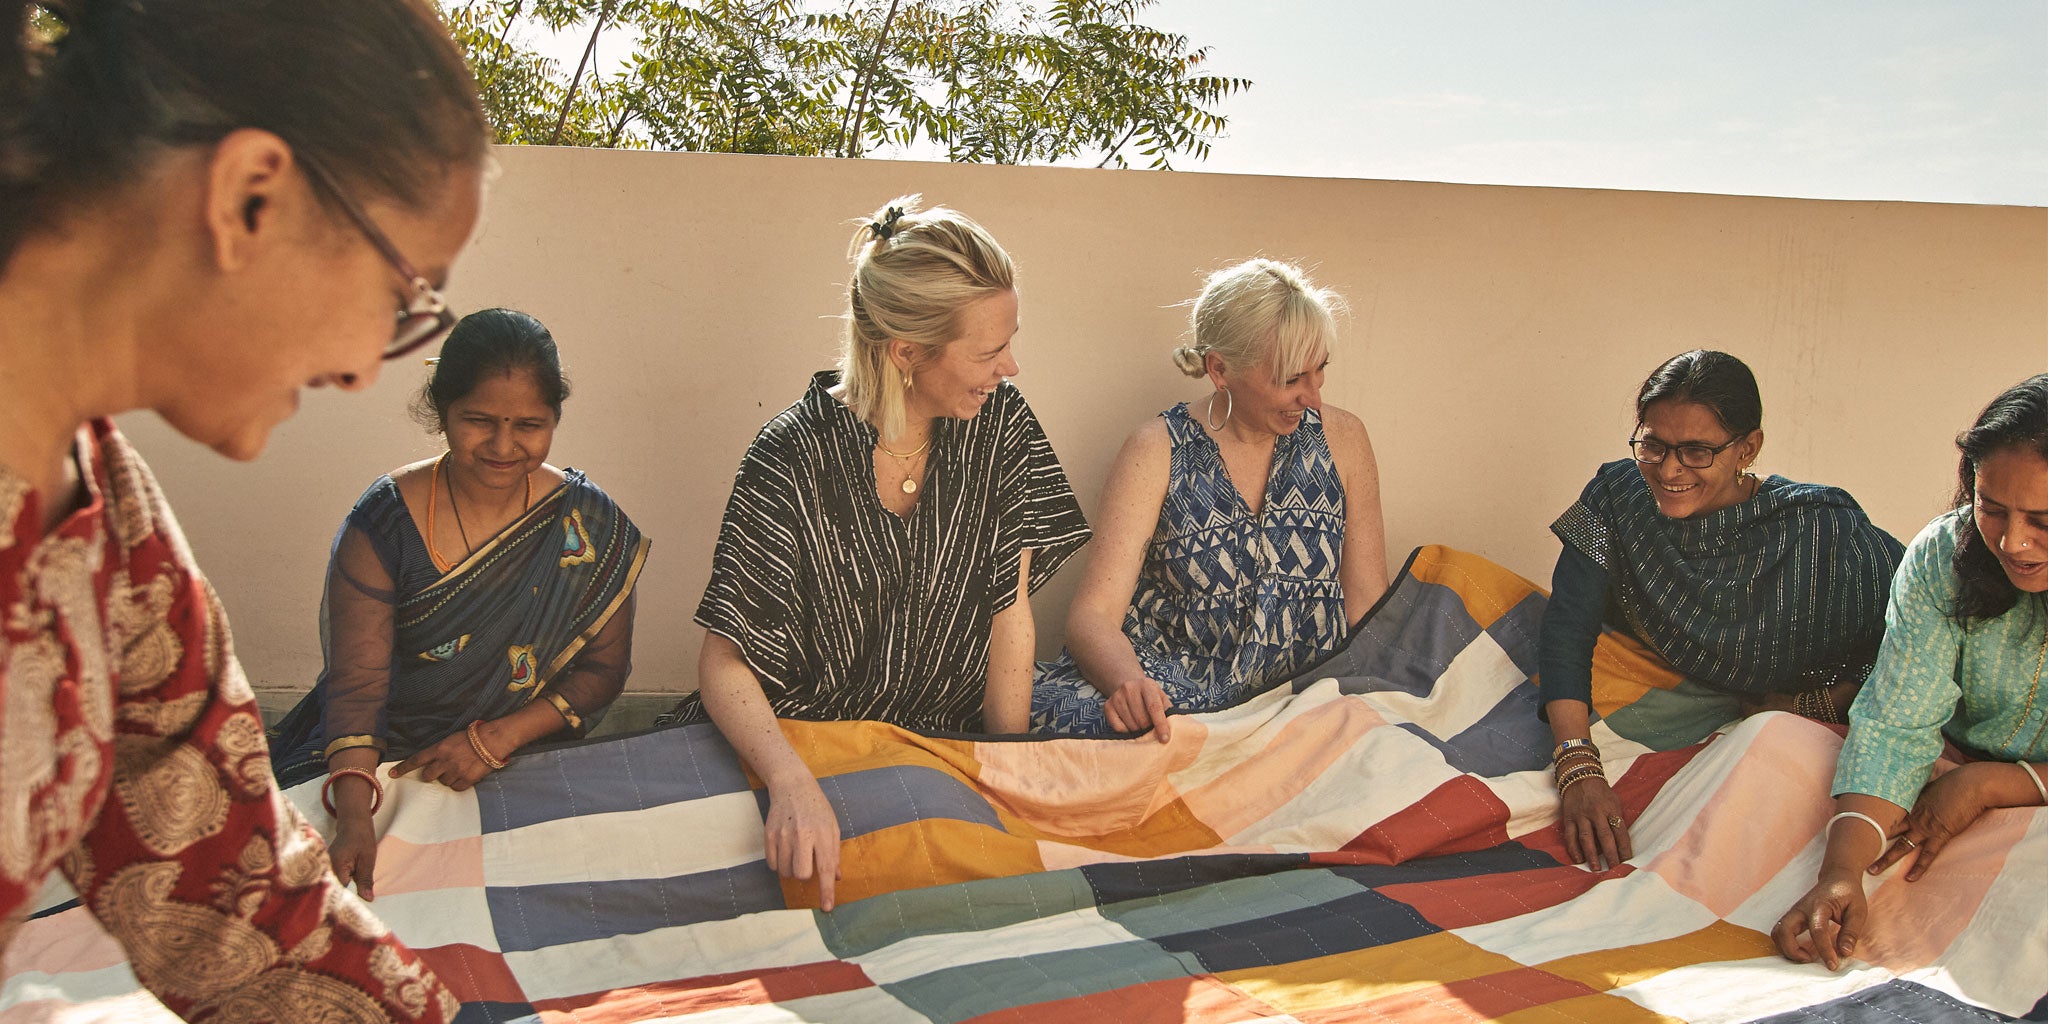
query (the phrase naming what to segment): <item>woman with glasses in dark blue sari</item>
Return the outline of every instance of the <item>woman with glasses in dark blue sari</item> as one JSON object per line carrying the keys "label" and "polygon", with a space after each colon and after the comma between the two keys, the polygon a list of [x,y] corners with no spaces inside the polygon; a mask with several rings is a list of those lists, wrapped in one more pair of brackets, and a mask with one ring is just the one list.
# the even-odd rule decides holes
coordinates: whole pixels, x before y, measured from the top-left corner
{"label": "woman with glasses in dark blue sari", "polygon": [[1633,855],[1620,801],[1608,784],[1591,731],[1593,655],[1603,627],[1636,640],[1683,677],[1679,690],[1702,705],[1694,720],[1722,724],[1738,715],[1779,708],[1838,723],[1870,669],[1881,638],[1890,581],[1904,546],[1873,523],[1847,491],[1748,472],[1763,447],[1761,403],[1754,376],[1740,360],[1723,352],[1693,350],[1669,359],[1643,383],[1638,395],[1632,457],[1603,465],[1575,503],[1551,527],[1563,544],[1542,626],[1539,658],[1542,708],[1555,736],[1554,780],[1560,791],[1560,832],[1572,861],[1614,864]]}
{"label": "woman with glasses in dark blue sari", "polygon": [[621,691],[630,670],[634,587],[650,546],[624,512],[580,472],[545,463],[567,391],[553,340],[544,326],[526,314],[496,308],[469,315],[451,333],[415,412],[448,440],[447,452],[380,477],[358,500],[333,543],[321,624],[326,667],[312,692],[271,731],[271,754],[279,781],[286,786],[327,775],[323,798],[336,814],[336,832],[330,850],[336,875],[370,899],[377,838],[371,818],[382,796],[378,762],[398,759],[392,777],[412,774],[461,792],[509,762],[517,750],[548,735],[586,733]]}

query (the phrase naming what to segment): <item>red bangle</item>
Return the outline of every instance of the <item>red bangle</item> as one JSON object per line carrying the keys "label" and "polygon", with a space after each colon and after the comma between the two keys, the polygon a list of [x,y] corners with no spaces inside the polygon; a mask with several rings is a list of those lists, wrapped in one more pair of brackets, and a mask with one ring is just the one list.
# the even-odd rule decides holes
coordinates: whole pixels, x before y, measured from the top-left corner
{"label": "red bangle", "polygon": [[323,785],[321,791],[322,806],[330,816],[339,816],[337,811],[331,800],[331,790],[336,780],[344,776],[351,775],[360,776],[373,787],[373,800],[369,812],[374,815],[381,806],[384,796],[384,789],[372,771],[362,768],[347,767],[332,770]]}
{"label": "red bangle", "polygon": [[487,750],[480,736],[478,721],[471,721],[466,730],[466,734],[473,751],[485,765],[494,771],[505,769],[510,761],[497,759]]}

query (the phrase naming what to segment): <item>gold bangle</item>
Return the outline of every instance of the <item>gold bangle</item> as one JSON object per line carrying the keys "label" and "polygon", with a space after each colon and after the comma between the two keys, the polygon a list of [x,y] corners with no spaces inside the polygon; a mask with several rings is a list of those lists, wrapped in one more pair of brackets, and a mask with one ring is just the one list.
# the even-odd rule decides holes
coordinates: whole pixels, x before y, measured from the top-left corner
{"label": "gold bangle", "polygon": [[1599,756],[1599,749],[1590,738],[1585,739],[1569,739],[1561,742],[1553,748],[1552,756],[1554,762],[1573,750],[1585,750],[1597,757]]}
{"label": "gold bangle", "polygon": [[1798,692],[1794,697],[1794,707],[1796,712],[1810,719],[1825,723],[1840,724],[1846,720],[1828,687],[1823,686]]}
{"label": "gold bangle", "polygon": [[373,748],[381,752],[388,746],[384,740],[371,734],[356,734],[338,737],[330,741],[323,750],[323,757],[329,759],[344,750],[362,748]]}
{"label": "gold bangle", "polygon": [[480,736],[478,721],[471,721],[466,730],[467,737],[473,751],[485,765],[494,771],[505,769],[510,761],[500,760],[492,755],[486,748]]}
{"label": "gold bangle", "polygon": [[1555,783],[1560,792],[1574,782],[1597,776],[1604,778],[1604,772],[1598,765],[1586,765],[1558,775],[1555,779]]}
{"label": "gold bangle", "polygon": [[558,693],[549,692],[542,695],[562,716],[566,724],[572,731],[581,732],[584,726],[583,718],[567,700]]}
{"label": "gold bangle", "polygon": [[1571,785],[1581,782],[1593,777],[1593,772],[1572,777],[1558,785],[1558,791],[1561,796]]}
{"label": "gold bangle", "polygon": [[1581,749],[1570,752],[1555,761],[1553,766],[1554,770],[1558,770],[1576,761],[1582,761],[1586,763],[1597,764],[1602,763],[1599,754]]}

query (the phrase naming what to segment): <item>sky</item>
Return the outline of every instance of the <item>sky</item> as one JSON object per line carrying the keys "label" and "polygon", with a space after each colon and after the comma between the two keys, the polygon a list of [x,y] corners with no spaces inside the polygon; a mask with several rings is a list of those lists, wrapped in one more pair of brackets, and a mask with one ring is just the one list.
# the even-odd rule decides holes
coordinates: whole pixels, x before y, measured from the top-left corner
{"label": "sky", "polygon": [[1148,13],[1152,23],[1210,46],[1217,70],[1254,79],[1250,93],[1224,106],[1232,125],[1203,170],[1844,198],[2048,205],[2048,0],[1853,0],[1652,0],[1533,3],[1165,0]]}
{"label": "sky", "polygon": [[1213,72],[1252,79],[1251,89],[1220,104],[1231,124],[1206,161],[1178,160],[1182,170],[1793,196],[2048,206],[2048,0],[1560,0],[1556,2],[1159,0],[1141,20],[1210,47]]}

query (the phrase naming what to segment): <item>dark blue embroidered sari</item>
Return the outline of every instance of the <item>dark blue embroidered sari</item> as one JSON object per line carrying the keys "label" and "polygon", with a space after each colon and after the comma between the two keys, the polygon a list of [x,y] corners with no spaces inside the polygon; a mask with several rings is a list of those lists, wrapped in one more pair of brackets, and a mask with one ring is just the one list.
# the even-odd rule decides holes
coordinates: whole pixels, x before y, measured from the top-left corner
{"label": "dark blue embroidered sari", "polygon": [[1850,494],[1838,488],[1769,476],[1750,500],[1686,521],[1662,516],[1636,464],[1622,460],[1603,465],[1579,498],[1551,527],[1560,540],[1604,569],[1622,624],[1685,676],[1718,691],[1741,695],[1791,693],[1867,676],[1881,638],[1890,580],[1902,557],[1903,545],[1872,523]]}
{"label": "dark blue embroidered sari", "polygon": [[444,575],[433,563],[394,481],[383,476],[364,493],[335,538],[322,614],[322,636],[326,667],[311,693],[271,730],[271,753],[278,780],[286,786],[325,773],[327,755],[354,746],[376,746],[385,760],[404,758],[478,721],[502,717],[549,691],[566,699],[589,729],[622,687],[629,667],[631,596],[650,543],[605,493],[572,468],[563,484]]}

